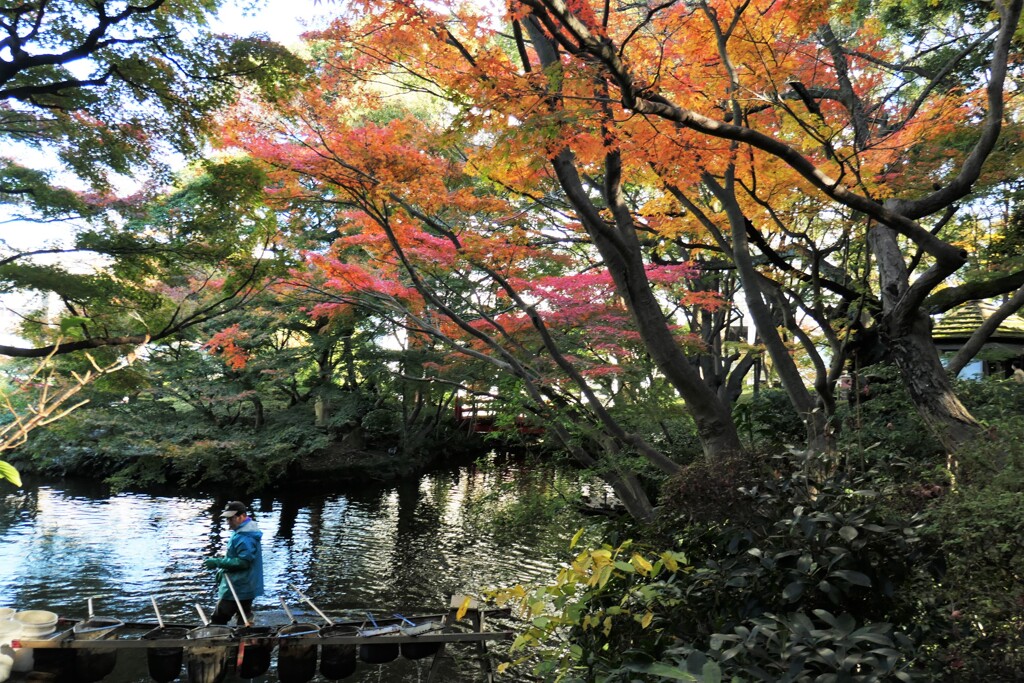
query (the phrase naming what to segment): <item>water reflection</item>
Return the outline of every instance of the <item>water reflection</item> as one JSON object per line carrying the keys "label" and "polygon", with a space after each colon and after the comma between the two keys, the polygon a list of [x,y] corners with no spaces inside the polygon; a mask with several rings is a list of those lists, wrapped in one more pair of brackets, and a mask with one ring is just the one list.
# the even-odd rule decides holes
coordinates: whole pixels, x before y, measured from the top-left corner
{"label": "water reflection", "polygon": [[[304,491],[252,500],[255,518],[264,532],[264,559],[267,593],[255,602],[258,623],[285,623],[279,600],[283,595],[300,620],[320,621],[287,586],[295,583],[323,611],[336,617],[363,615],[368,610],[384,615],[443,612],[452,594],[477,591],[482,587],[550,578],[580,520],[568,518],[560,528],[523,529],[518,542],[502,542],[473,506],[474,497],[494,491],[511,476],[521,485],[545,485],[527,474],[463,468],[390,485],[324,493]],[[96,612],[129,621],[154,621],[150,599],[156,597],[165,621],[195,623],[197,602],[209,612],[215,600],[213,572],[201,568],[203,558],[223,552],[230,531],[217,514],[225,501],[210,497],[125,493],[111,496],[95,485],[65,483],[10,492],[0,499],[0,605],[26,609],[47,609],[72,618],[84,617],[88,598],[93,596]],[[383,674],[375,668],[365,680],[400,680],[423,672],[418,668],[403,670],[397,666]],[[140,672],[119,670],[117,681],[146,681],[144,665]],[[274,681],[273,672],[260,680]]]}

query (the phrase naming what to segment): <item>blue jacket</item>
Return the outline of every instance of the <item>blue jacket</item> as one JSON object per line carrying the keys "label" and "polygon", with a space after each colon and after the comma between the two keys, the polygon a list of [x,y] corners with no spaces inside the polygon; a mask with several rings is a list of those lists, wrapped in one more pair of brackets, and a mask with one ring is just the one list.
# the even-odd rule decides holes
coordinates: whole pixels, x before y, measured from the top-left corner
{"label": "blue jacket", "polygon": [[223,570],[218,574],[218,598],[232,599],[231,591],[224,578],[225,574],[229,577],[240,600],[252,599],[264,593],[262,553],[261,546],[262,532],[254,520],[250,518],[232,532],[224,557],[240,559],[247,564],[243,569]]}

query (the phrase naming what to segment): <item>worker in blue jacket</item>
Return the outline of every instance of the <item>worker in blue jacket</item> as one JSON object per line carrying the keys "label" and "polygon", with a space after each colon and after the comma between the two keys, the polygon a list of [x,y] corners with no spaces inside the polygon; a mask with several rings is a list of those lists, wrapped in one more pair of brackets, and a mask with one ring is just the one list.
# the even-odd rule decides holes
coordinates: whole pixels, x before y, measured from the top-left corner
{"label": "worker in blue jacket", "polygon": [[[204,559],[204,567],[218,570],[217,577],[218,602],[211,618],[211,624],[226,625],[231,618],[236,617],[237,624],[252,623],[252,603],[255,598],[263,594],[264,587],[261,543],[262,533],[255,521],[249,516],[247,506],[242,501],[231,501],[219,515],[227,520],[232,533],[224,556]],[[244,610],[246,615],[239,614],[236,597]],[[235,596],[230,590],[234,588]]]}

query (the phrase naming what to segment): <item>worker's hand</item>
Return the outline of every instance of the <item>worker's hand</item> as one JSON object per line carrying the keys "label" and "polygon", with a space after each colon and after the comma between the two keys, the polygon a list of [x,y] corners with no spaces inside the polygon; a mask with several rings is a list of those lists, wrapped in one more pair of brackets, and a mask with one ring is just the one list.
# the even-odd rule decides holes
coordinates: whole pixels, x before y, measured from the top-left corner
{"label": "worker's hand", "polygon": [[203,562],[203,566],[208,569],[217,569],[222,568],[222,558],[206,558]]}

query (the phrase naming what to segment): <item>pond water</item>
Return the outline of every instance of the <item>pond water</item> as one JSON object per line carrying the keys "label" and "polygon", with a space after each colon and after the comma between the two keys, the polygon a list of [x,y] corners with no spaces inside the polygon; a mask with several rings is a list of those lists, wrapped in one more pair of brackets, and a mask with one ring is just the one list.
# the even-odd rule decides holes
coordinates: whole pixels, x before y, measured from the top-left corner
{"label": "pond water", "polygon": [[[455,593],[477,594],[482,588],[549,579],[566,559],[569,539],[587,520],[564,512],[557,525],[520,519],[514,526],[505,519],[521,496],[572,489],[580,485],[574,474],[540,472],[520,463],[499,467],[460,467],[396,483],[326,491],[300,490],[249,500],[262,530],[266,593],[254,603],[257,624],[286,624],[281,598],[299,621],[323,622],[288,586],[292,583],[331,619],[443,613]],[[28,482],[22,490],[6,488],[0,498],[0,606],[48,610],[73,620],[86,617],[90,597],[96,614],[133,622],[156,622],[151,600],[155,598],[165,622],[198,624],[197,603],[209,615],[215,602],[213,571],[202,569],[202,559],[223,553],[230,530],[217,514],[228,498],[202,495],[109,494],[101,486],[68,482],[34,485]],[[362,664],[349,681],[425,681],[431,660],[399,661],[384,665]],[[141,650],[122,650],[115,671],[104,680],[121,683],[149,681]],[[440,681],[482,681],[474,661],[460,661],[460,648],[448,648],[456,657]],[[258,681],[277,681],[274,667]]]}

